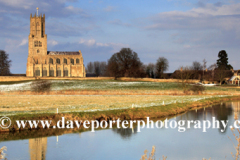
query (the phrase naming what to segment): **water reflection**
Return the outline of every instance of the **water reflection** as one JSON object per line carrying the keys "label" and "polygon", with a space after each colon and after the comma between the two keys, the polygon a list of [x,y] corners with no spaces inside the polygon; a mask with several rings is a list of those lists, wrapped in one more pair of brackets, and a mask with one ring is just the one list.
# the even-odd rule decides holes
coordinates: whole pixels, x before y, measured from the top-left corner
{"label": "water reflection", "polygon": [[[177,121],[182,120],[194,120],[192,121],[199,120],[207,120],[211,121],[213,116],[214,117],[219,121],[223,121],[225,122],[229,119],[228,117],[233,114],[234,109],[237,104],[238,107],[239,103],[240,102],[234,102],[232,103],[223,103],[219,105],[215,105],[198,109],[193,110],[186,113],[177,117]],[[227,131],[228,127],[225,130],[224,129],[224,127],[221,122],[220,124],[220,128],[218,129],[219,133],[223,134]],[[194,124],[191,124],[191,128],[192,128]],[[221,132],[222,129],[224,132]],[[237,114],[240,112],[236,113]]]}
{"label": "water reflection", "polygon": [[47,137],[43,137],[45,138],[41,138],[29,139],[29,151],[31,160],[44,160],[46,159],[47,143]]}
{"label": "water reflection", "polygon": [[[155,156],[160,158],[162,154],[167,155],[169,160],[182,159],[186,159],[190,160],[195,159],[201,159],[204,157],[214,157],[214,159],[221,159],[228,155],[233,151],[231,141],[227,138],[233,136],[228,126],[224,133],[219,131],[224,128],[220,125],[220,130],[209,129],[206,134],[199,130],[194,130],[192,126],[183,133],[179,133],[177,130],[171,129],[144,129],[139,134],[137,131],[137,127],[125,129],[122,128],[118,129],[117,128],[109,130],[99,130],[95,133],[89,132],[82,132],[81,137],[80,138],[79,133],[65,134],[61,137],[61,141],[58,142],[58,137],[43,137],[49,135],[46,129],[46,135],[41,135],[42,138],[37,138],[26,140],[29,143],[18,141],[12,137],[18,137],[18,139],[22,139],[22,134],[27,134],[32,137],[35,137],[33,135],[29,135],[28,132],[20,132],[16,135],[0,135],[0,137],[6,137],[1,142],[0,146],[7,146],[9,149],[7,155],[13,156],[8,159],[21,159],[17,157],[25,157],[22,159],[26,160],[65,159],[114,159],[113,157],[118,157],[118,159],[139,159],[145,149],[149,149],[152,145],[156,145],[158,155]],[[234,119],[232,117],[238,117],[240,110],[240,102],[228,102],[220,105],[216,105],[196,110],[193,110],[178,116],[171,120],[177,120],[175,121],[184,120],[210,120],[211,122],[213,116],[218,120],[229,120],[230,125]],[[26,143],[26,147],[23,151],[27,152],[24,156],[24,152],[14,153],[19,148],[15,145],[23,146]],[[61,135],[57,131],[55,135]],[[56,153],[63,153],[60,155]]]}
{"label": "water reflection", "polygon": [[136,127],[134,128],[125,128],[127,129],[122,128],[116,129],[118,128],[112,129],[113,132],[119,134],[123,139],[130,138],[132,135],[137,134],[137,128]]}

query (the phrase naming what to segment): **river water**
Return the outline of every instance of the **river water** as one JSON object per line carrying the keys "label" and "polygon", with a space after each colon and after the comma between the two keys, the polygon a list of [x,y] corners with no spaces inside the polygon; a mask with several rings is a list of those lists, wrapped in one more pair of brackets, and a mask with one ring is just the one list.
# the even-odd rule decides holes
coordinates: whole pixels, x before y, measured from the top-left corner
{"label": "river water", "polygon": [[4,140],[0,142],[0,147],[4,146],[8,147],[6,152],[8,160],[40,160],[44,159],[51,160],[105,160],[109,159],[113,160],[139,160],[146,149],[150,152],[153,145],[157,148],[155,154],[156,159],[162,158],[163,155],[167,156],[167,160],[200,160],[203,158],[214,160],[225,159],[232,159],[231,152],[236,153],[233,144],[238,144],[234,138],[233,133],[229,127],[234,121],[239,114],[240,106],[240,102],[228,102],[196,110],[192,110],[186,113],[170,118],[169,116],[170,121],[191,120],[200,120],[201,123],[204,120],[210,120],[211,122],[213,116],[218,120],[223,120],[228,121],[228,126],[224,132],[220,130],[224,128],[220,124],[220,129],[207,129],[205,133],[200,129],[194,129],[193,125],[184,132],[179,132],[178,128],[172,129],[168,128],[160,129],[155,128],[151,129],[145,128],[138,132],[136,127],[133,129],[112,129],[98,130],[95,132],[90,132],[90,131],[66,134],[53,136],[33,138],[31,136],[26,139],[17,139],[13,137]]}

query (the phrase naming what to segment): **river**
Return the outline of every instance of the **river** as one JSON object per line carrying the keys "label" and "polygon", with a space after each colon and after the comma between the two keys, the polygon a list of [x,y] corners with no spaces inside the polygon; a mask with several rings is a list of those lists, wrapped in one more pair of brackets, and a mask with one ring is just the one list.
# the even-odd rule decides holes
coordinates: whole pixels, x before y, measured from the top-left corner
{"label": "river", "polygon": [[7,146],[6,157],[9,160],[40,160],[44,159],[51,160],[78,160],[105,160],[109,159],[113,160],[139,160],[146,149],[150,152],[153,145],[157,148],[155,154],[156,159],[162,158],[163,155],[167,156],[167,160],[200,160],[203,158],[214,160],[225,159],[232,159],[231,152],[236,153],[233,144],[237,145],[237,141],[234,138],[233,133],[229,127],[234,121],[239,114],[240,106],[240,102],[228,102],[217,105],[210,106],[197,110],[193,110],[175,117],[169,117],[170,121],[191,120],[200,120],[200,122],[207,120],[211,121],[213,116],[218,120],[228,121],[228,126],[224,132],[220,132],[224,127],[220,125],[220,129],[214,128],[216,129],[210,128],[203,132],[202,129],[195,129],[193,125],[184,132],[179,132],[177,128],[173,129],[169,128],[159,129],[156,128],[152,129],[147,128],[141,129],[141,132],[137,132],[137,128],[131,129],[112,129],[98,130],[95,132],[90,132],[90,131],[51,136],[33,138],[31,136],[25,139],[19,139],[13,138],[2,140],[0,143],[0,147]]}

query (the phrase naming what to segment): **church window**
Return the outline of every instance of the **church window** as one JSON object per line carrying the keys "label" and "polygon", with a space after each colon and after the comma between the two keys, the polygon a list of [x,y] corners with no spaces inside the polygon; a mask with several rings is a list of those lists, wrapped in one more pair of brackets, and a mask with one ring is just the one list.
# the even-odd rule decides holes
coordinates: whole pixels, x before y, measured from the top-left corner
{"label": "church window", "polygon": [[68,75],[68,68],[64,68],[64,76],[67,77]]}
{"label": "church window", "polygon": [[46,77],[47,75],[47,68],[45,66],[43,69],[43,76]]}
{"label": "church window", "polygon": [[34,46],[37,47],[38,47],[38,41],[34,41]]}
{"label": "church window", "polygon": [[64,64],[67,64],[67,59],[64,58]]}
{"label": "church window", "polygon": [[49,64],[53,64],[53,59],[51,58],[49,58]]}
{"label": "church window", "polygon": [[76,62],[76,64],[79,64],[79,59],[77,57]]}
{"label": "church window", "polygon": [[41,41],[37,42],[39,43],[39,47],[42,47],[42,42]]}
{"label": "church window", "polygon": [[35,71],[35,76],[40,76],[40,70],[38,66]]}
{"label": "church window", "polygon": [[71,59],[71,64],[75,65],[74,64],[74,59]]}
{"label": "church window", "polygon": [[58,57],[56,60],[57,65],[58,64],[60,64],[60,59]]}
{"label": "church window", "polygon": [[60,66],[57,70],[57,77],[61,77],[61,69]]}
{"label": "church window", "polygon": [[54,70],[52,66],[50,69],[49,75],[50,77],[54,77]]}
{"label": "church window", "polygon": [[39,49],[38,48],[37,53],[40,53]]}

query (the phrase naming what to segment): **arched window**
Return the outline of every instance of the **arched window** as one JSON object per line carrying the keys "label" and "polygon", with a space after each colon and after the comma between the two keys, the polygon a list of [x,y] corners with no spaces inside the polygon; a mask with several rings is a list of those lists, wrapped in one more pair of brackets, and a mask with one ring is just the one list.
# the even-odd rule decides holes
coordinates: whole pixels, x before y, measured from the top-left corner
{"label": "arched window", "polygon": [[74,59],[71,59],[71,64],[75,65],[74,64]]}
{"label": "arched window", "polygon": [[79,59],[77,57],[76,62],[76,64],[79,64]]}
{"label": "arched window", "polygon": [[38,66],[35,70],[35,76],[40,76],[40,70]]}
{"label": "arched window", "polygon": [[47,75],[47,68],[45,66],[43,69],[43,77],[46,77]]}
{"label": "arched window", "polygon": [[37,53],[40,53],[39,49],[38,48]]}
{"label": "arched window", "polygon": [[67,59],[64,58],[64,64],[67,64]]}
{"label": "arched window", "polygon": [[57,65],[58,64],[60,64],[60,59],[58,57],[56,60]]}
{"label": "arched window", "polygon": [[68,75],[68,68],[66,66],[64,69],[64,76],[67,77]]}
{"label": "arched window", "polygon": [[61,68],[59,66],[57,69],[57,77],[61,77]]}
{"label": "arched window", "polygon": [[49,75],[50,77],[54,77],[54,70],[52,66],[50,69]]}
{"label": "arched window", "polygon": [[53,59],[51,58],[49,58],[49,64],[53,64]]}

